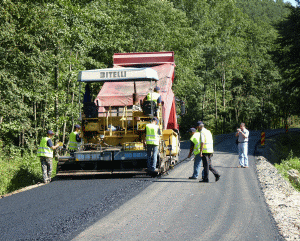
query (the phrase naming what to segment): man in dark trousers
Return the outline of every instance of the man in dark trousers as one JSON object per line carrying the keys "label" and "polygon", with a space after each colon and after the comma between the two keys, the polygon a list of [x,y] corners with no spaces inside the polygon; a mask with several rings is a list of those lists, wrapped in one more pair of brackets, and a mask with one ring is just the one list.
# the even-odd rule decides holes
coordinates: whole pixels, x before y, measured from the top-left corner
{"label": "man in dark trousers", "polygon": [[202,121],[198,121],[197,124],[197,128],[200,133],[200,143],[201,141],[200,148],[200,156],[202,157],[203,165],[204,169],[203,178],[200,182],[209,182],[209,170],[214,174],[216,183],[220,178],[220,174],[214,168],[211,163],[211,159],[213,155],[213,140],[211,132],[205,128],[204,129],[204,124]]}
{"label": "man in dark trousers", "polygon": [[50,130],[48,130],[47,135],[47,137],[43,137],[41,141],[37,152],[37,156],[39,156],[41,161],[41,165],[43,174],[43,180],[45,184],[49,183],[51,181],[52,167],[53,150],[57,149],[59,146],[59,144],[58,144],[54,146],[51,139],[54,135],[54,133]]}

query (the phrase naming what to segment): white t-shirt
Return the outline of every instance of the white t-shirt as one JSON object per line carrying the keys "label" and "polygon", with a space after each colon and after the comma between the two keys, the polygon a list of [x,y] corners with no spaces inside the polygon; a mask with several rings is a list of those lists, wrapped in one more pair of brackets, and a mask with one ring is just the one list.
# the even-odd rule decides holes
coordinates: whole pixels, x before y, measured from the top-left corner
{"label": "white t-shirt", "polygon": [[243,136],[242,133],[239,133],[238,138],[238,142],[241,143],[248,142],[249,132],[245,127],[244,131],[242,131],[245,135],[246,137]]}

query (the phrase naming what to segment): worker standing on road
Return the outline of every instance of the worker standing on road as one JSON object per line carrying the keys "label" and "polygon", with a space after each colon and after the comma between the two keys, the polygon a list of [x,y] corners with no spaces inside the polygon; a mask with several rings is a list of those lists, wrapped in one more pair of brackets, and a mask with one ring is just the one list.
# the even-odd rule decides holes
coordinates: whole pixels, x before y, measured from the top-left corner
{"label": "worker standing on road", "polygon": [[151,123],[146,125],[146,135],[147,155],[147,170],[151,175],[155,175],[156,173],[156,167],[157,161],[158,149],[160,138],[160,131],[158,123],[158,119],[155,117],[151,119]]}
{"label": "worker standing on road", "polygon": [[200,132],[196,132],[196,129],[194,128],[190,128],[188,132],[190,133],[191,137],[190,139],[191,143],[190,151],[188,157],[189,159],[193,153],[195,157],[194,164],[193,175],[188,179],[197,179],[199,175],[200,169],[201,160],[200,151]]}
{"label": "worker standing on road", "polygon": [[248,168],[248,142],[249,132],[245,127],[245,123],[241,123],[240,126],[241,127],[237,129],[236,137],[238,137],[238,146],[239,162],[239,166],[237,167]]}
{"label": "worker standing on road", "polygon": [[41,165],[43,174],[43,180],[46,184],[50,182],[51,181],[52,167],[53,150],[57,149],[59,146],[59,144],[58,144],[54,146],[53,145],[51,138],[53,137],[54,133],[50,130],[48,130],[47,135],[47,137],[43,137],[41,141],[37,152],[37,156],[39,156],[41,161]]}
{"label": "worker standing on road", "polygon": [[69,152],[71,156],[74,156],[74,152],[77,151],[78,147],[78,144],[81,142],[80,129],[81,128],[80,125],[76,124],[74,127],[75,130],[70,134],[69,143]]}
{"label": "worker standing on road", "polygon": [[200,182],[209,182],[209,171],[210,171],[214,174],[216,183],[220,178],[220,174],[217,171],[212,165],[212,161],[211,159],[213,155],[213,140],[211,132],[205,128],[204,129],[204,124],[201,120],[197,122],[197,128],[199,132],[200,130],[200,143],[201,141],[200,148],[200,156],[202,157],[203,165],[204,169],[203,178]]}

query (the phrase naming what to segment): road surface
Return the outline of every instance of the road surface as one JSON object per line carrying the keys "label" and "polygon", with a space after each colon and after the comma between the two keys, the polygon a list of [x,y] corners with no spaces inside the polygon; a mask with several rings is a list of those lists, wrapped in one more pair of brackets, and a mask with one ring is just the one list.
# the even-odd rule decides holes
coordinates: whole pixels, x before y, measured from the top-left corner
{"label": "road surface", "polygon": [[[249,156],[250,168],[246,169],[237,168],[238,164],[237,148],[233,134],[218,137],[212,162],[221,175],[221,179],[216,183],[210,172],[210,183],[200,183],[196,180],[187,179],[192,173],[193,161],[185,161],[180,164],[167,175],[157,178],[135,177],[137,178],[112,177],[58,180],[47,185],[0,199],[0,227],[1,233],[0,240],[211,240],[283,240],[276,227],[273,219],[267,207],[256,176],[254,164],[254,155],[255,145],[259,139],[261,133],[253,132],[250,137],[249,148]],[[182,144],[181,160],[188,156],[188,142]]]}

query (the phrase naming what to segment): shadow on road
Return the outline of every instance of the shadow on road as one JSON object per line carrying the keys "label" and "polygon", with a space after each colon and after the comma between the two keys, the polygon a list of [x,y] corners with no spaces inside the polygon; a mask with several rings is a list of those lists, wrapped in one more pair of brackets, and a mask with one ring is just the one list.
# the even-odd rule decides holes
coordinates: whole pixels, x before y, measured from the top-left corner
{"label": "shadow on road", "polygon": [[171,179],[165,180],[166,179],[155,180],[152,182],[163,182],[178,183],[176,182],[181,183],[197,183],[199,185],[198,183],[200,183],[196,180],[185,179],[180,181],[178,180],[172,180],[172,177]]}
{"label": "shadow on road", "polygon": [[220,168],[233,168],[242,169],[240,167],[236,166],[232,167],[228,167],[227,165],[227,167],[223,166],[215,166],[213,167]]}

